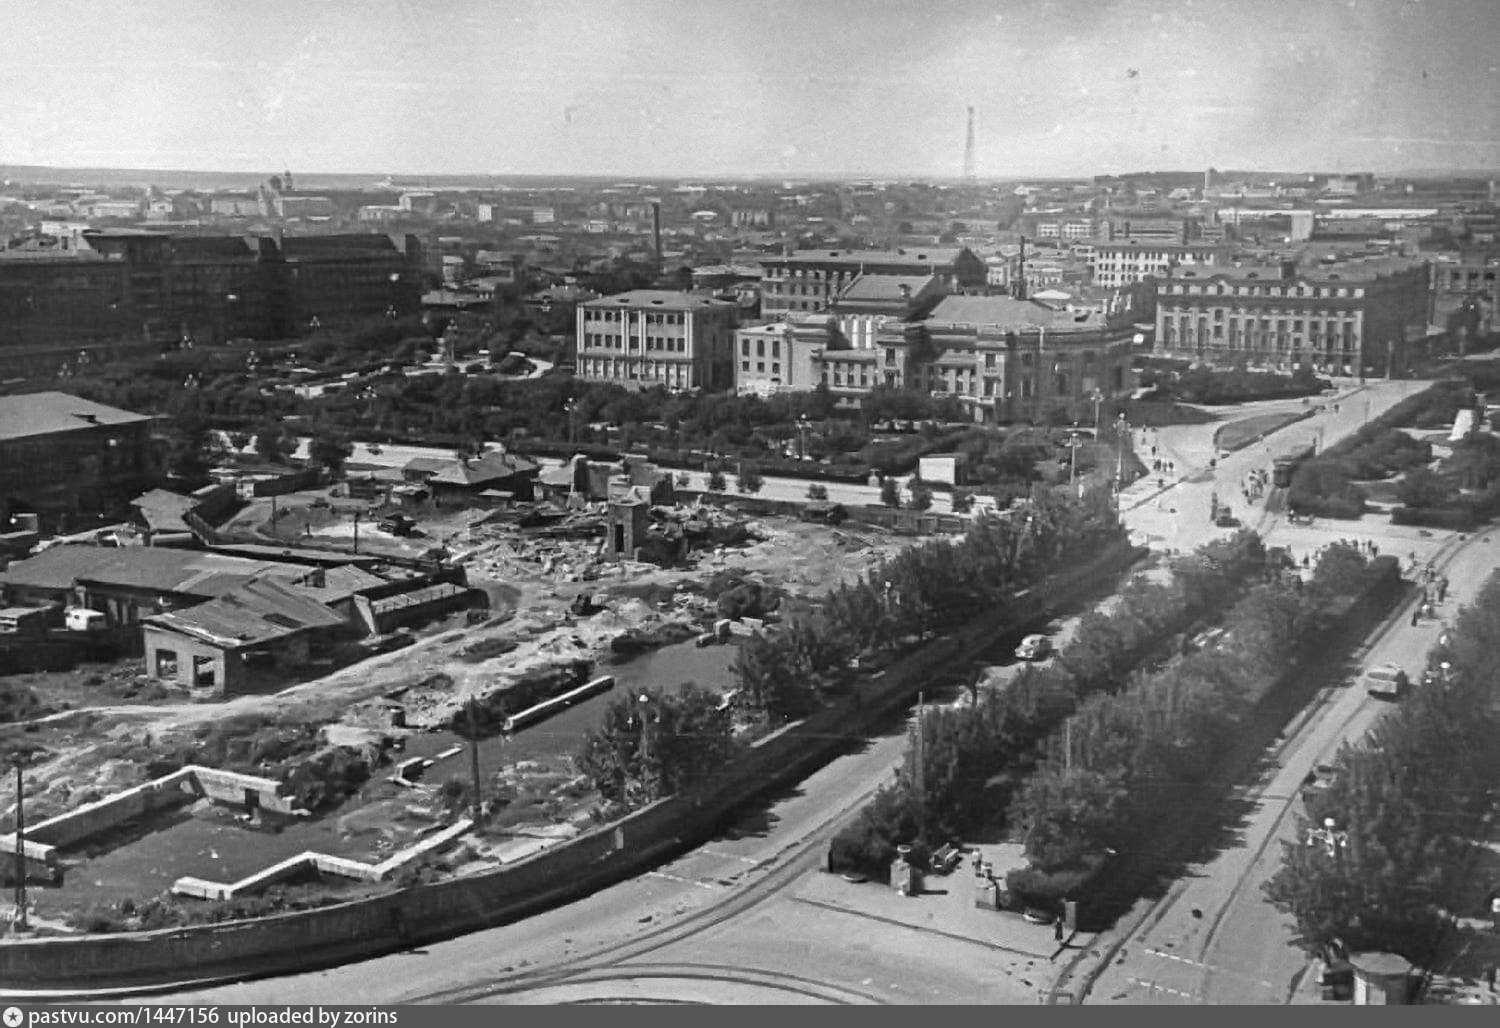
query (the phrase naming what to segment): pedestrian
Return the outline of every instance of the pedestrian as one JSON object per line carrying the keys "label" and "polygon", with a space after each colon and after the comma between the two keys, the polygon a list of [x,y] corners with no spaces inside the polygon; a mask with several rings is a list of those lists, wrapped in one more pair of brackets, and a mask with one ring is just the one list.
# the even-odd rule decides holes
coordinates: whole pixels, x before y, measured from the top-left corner
{"label": "pedestrian", "polygon": [[1418,625],[1419,621],[1419,608],[1414,608],[1411,615],[1410,624],[1414,627]]}
{"label": "pedestrian", "polygon": [[1486,974],[1486,982],[1490,992],[1496,992],[1497,973],[1500,973],[1500,969],[1493,963],[1489,965]]}
{"label": "pedestrian", "polygon": [[1379,553],[1379,549],[1378,546],[1372,543],[1371,546],[1371,557],[1378,557]]}
{"label": "pedestrian", "polygon": [[[1061,917],[1054,922],[1054,937],[1056,942],[1062,943],[1064,938],[1064,927]],[[1493,990],[1493,982],[1492,987]]]}

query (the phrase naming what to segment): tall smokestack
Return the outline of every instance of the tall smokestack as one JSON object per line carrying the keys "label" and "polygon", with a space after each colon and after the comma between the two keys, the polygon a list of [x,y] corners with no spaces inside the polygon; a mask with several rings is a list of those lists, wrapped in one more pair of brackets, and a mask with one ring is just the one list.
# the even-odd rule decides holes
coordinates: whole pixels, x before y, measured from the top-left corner
{"label": "tall smokestack", "polygon": [[976,177],[976,166],[975,109],[972,105],[967,110],[967,119],[966,140],[963,167],[963,178],[971,183]]}
{"label": "tall smokestack", "polygon": [[661,203],[653,200],[652,207],[653,237],[655,255],[658,266],[658,274],[663,270],[664,262],[661,232]]}
{"label": "tall smokestack", "polygon": [[1012,287],[1012,295],[1017,299],[1024,300],[1027,296],[1027,291],[1025,275],[1026,259],[1026,240],[1023,235],[1020,239],[1020,251],[1018,256],[1017,275],[1016,280]]}

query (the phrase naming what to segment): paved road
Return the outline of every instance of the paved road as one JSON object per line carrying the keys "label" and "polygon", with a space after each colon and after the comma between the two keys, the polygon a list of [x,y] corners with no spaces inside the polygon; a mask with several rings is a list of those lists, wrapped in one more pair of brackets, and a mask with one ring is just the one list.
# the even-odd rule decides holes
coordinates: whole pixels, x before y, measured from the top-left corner
{"label": "paved road", "polygon": [[[1358,684],[1332,683],[1314,717],[1282,747],[1269,776],[1249,793],[1254,805],[1241,830],[1241,840],[1205,864],[1191,868],[1144,925],[1130,935],[1089,994],[1089,1002],[1254,1004],[1287,1003],[1308,965],[1292,941],[1292,923],[1265,900],[1261,887],[1280,866],[1282,840],[1292,839],[1302,781],[1315,765],[1327,761],[1345,740],[1359,740],[1390,704],[1370,698]],[[1451,590],[1439,618],[1451,618],[1463,603],[1469,602],[1500,561],[1500,532],[1449,542],[1437,563],[1450,578]],[[1439,635],[1441,621],[1425,621],[1414,628],[1407,617],[1407,605],[1365,653],[1360,666],[1393,661],[1418,679],[1427,653]]]}

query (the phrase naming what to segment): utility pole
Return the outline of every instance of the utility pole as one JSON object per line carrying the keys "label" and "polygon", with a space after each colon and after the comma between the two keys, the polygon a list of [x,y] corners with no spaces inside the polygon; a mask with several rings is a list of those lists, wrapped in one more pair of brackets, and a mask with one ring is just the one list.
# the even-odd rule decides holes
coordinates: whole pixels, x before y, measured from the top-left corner
{"label": "utility pole", "polygon": [[1064,766],[1066,772],[1070,772],[1072,768],[1072,747],[1071,743],[1072,733],[1072,717],[1065,719],[1064,728]]}
{"label": "utility pole", "polygon": [[917,795],[918,811],[918,836],[925,839],[926,819],[924,731],[925,693],[919,693],[917,709],[916,736],[914,750],[915,761],[914,778],[914,787]]}
{"label": "utility pole", "polygon": [[470,753],[473,797],[472,802],[472,816],[476,825],[480,822],[482,814],[482,800],[480,767],[478,750],[479,738],[479,729],[476,699],[471,696],[468,701],[468,719],[471,736]]}
{"label": "utility pole", "polygon": [[15,886],[15,896],[16,914],[15,927],[17,931],[26,931],[28,927],[27,918],[27,868],[25,850],[25,833],[23,767],[22,760],[18,756],[14,761],[16,781]]}
{"label": "utility pole", "polygon": [[356,510],[353,515],[353,552],[358,555],[359,549],[359,529],[360,513]]}
{"label": "utility pole", "polygon": [[1070,435],[1069,439],[1070,451],[1070,492],[1073,491],[1077,481],[1076,470],[1076,452],[1078,444],[1078,429],[1075,421],[1073,431]]}

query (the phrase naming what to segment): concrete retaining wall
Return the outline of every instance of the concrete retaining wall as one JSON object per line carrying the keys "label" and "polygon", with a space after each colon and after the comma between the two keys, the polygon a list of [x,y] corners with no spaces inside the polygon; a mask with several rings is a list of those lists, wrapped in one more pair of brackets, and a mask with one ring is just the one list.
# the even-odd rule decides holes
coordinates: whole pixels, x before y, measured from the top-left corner
{"label": "concrete retaining wall", "polygon": [[[832,757],[852,737],[925,686],[927,669],[987,646],[1004,626],[1001,615],[987,611],[951,636],[902,661],[869,687],[856,706],[845,704],[786,727],[750,746],[745,756],[690,795],[666,799],[624,818],[496,870],[353,902],[251,920],[162,931],[95,935],[68,939],[0,940],[0,991],[120,988],[192,978],[243,977],[329,966],[513,921],[597,891],[655,865],[667,854],[708,836],[729,811],[771,787],[800,778]],[[1120,544],[1088,564],[1039,588],[1033,608],[1039,617],[1050,606],[1086,592],[1140,558],[1141,551]]]}

